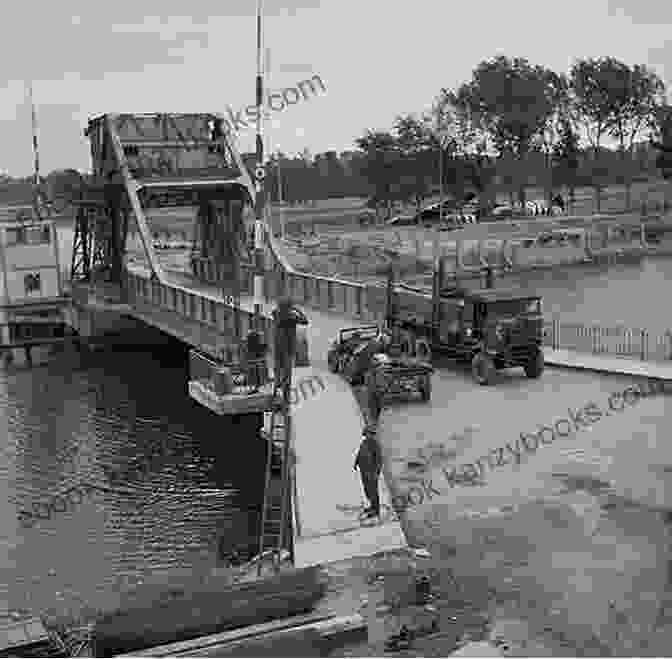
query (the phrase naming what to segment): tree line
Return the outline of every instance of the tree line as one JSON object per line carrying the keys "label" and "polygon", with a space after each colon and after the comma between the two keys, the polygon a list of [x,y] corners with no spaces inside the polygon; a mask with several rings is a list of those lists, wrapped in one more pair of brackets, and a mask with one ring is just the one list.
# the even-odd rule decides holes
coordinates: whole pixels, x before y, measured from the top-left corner
{"label": "tree line", "polygon": [[[632,181],[655,174],[656,169],[666,179],[672,178],[672,110],[665,100],[665,86],[659,75],[644,65],[630,66],[612,57],[578,59],[567,73],[560,74],[519,57],[496,56],[477,65],[470,79],[454,89],[441,88],[430,112],[398,117],[391,131],[369,131],[355,142],[366,155],[366,174],[381,204],[414,199],[419,206],[439,179],[450,194],[462,199],[468,191],[477,193],[481,204],[493,202],[496,187],[508,189],[522,205],[526,200],[526,188],[533,183],[544,188],[549,203],[555,192],[565,187],[571,200],[577,187],[590,184],[595,189],[595,206],[599,213],[603,187],[615,183],[625,185],[627,210],[631,207]],[[608,138],[616,148],[605,147]]]}
{"label": "tree line", "polygon": [[[441,88],[428,112],[397,117],[391,131],[368,130],[354,142],[355,149],[340,153],[329,151],[312,156],[307,149],[293,156],[278,152],[269,155],[266,186],[270,201],[282,200],[291,205],[337,197],[368,197],[371,206],[390,210],[394,202],[413,203],[418,207],[442,185],[447,192],[458,199],[474,192],[482,204],[492,203],[496,190],[506,190],[523,205],[529,185],[542,186],[549,202],[555,192],[565,189],[572,200],[576,187],[591,185],[595,191],[595,206],[599,213],[603,187],[615,183],[625,186],[627,210],[631,205],[632,182],[660,175],[667,180],[672,178],[672,107],[666,101],[665,85],[656,72],[644,65],[629,65],[613,57],[578,59],[567,73],[558,73],[519,57],[495,56],[476,65],[469,80],[452,89]],[[52,195],[64,200],[87,177],[72,169],[54,171],[47,177],[46,188]],[[5,175],[0,182],[0,202],[30,201],[30,178],[14,179]],[[255,154],[242,154],[249,171],[254,170]]]}

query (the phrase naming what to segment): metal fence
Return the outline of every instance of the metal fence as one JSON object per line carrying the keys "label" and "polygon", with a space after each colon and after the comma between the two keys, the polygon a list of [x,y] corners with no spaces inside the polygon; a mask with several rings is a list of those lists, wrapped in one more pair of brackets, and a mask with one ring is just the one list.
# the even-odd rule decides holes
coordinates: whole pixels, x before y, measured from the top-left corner
{"label": "metal fence", "polygon": [[667,361],[672,359],[672,331],[668,330],[661,334],[655,334],[643,329],[638,329],[619,327],[604,327],[596,325],[589,326],[581,324],[562,323],[558,319],[545,322],[544,345],[556,349],[563,349],[586,353],[631,357],[645,361]]}

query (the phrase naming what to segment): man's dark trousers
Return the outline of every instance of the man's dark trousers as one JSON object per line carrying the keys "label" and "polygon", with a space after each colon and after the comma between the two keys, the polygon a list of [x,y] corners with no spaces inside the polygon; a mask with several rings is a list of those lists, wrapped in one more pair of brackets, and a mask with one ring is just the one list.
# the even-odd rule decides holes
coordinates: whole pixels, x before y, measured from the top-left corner
{"label": "man's dark trousers", "polygon": [[380,515],[380,504],[378,484],[379,478],[379,474],[367,473],[360,471],[361,478],[365,494],[367,498],[370,501],[372,510],[376,515]]}

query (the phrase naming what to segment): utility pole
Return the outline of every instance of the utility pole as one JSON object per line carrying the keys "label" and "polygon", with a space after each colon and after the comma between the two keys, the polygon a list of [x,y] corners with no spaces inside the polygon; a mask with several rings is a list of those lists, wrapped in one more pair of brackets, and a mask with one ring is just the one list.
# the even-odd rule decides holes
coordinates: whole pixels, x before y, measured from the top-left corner
{"label": "utility pole", "polygon": [[[295,351],[297,319],[289,299],[282,299],[275,313],[275,375],[274,396],[271,423],[271,441],[267,450],[271,451],[274,442],[277,416],[282,417],[282,424],[278,429],[281,437],[282,459],[280,532],[278,549],[286,543],[289,530],[288,520],[291,503],[290,493],[291,475],[290,454],[291,420],[291,390],[293,359]],[[253,286],[255,319],[258,329],[264,294],[263,288],[265,267],[264,258],[265,239],[269,224],[265,222],[265,195],[264,182],[266,171],[264,160],[264,74],[262,28],[262,0],[257,0],[257,56],[256,101],[257,114],[256,131],[256,158],[255,181],[256,185],[254,246],[255,266]],[[264,512],[266,510],[270,495],[268,489],[264,492]],[[265,513],[262,518],[262,533],[260,545],[263,552]],[[266,483],[268,487],[271,479],[269,470]],[[275,570],[279,569],[279,560],[275,561]],[[270,470],[270,457],[266,468]]]}
{"label": "utility pole", "polygon": [[278,199],[280,218],[280,235],[283,240],[285,237],[285,221],[284,204],[283,187],[281,163],[281,153],[278,147],[277,163]]}
{"label": "utility pole", "polygon": [[257,118],[256,127],[257,131],[256,138],[256,155],[257,163],[255,171],[255,182],[256,186],[255,211],[254,248],[255,261],[253,285],[254,307],[255,319],[258,323],[263,303],[263,290],[265,265],[264,260],[264,239],[265,235],[264,216],[264,187],[263,182],[265,177],[263,133],[264,86],[263,81],[262,18],[262,0],[257,0],[257,57],[256,100]]}
{"label": "utility pole", "polygon": [[444,197],[443,170],[443,136],[441,142],[439,146],[439,166],[440,188],[440,203],[439,226],[443,225],[443,201]]}

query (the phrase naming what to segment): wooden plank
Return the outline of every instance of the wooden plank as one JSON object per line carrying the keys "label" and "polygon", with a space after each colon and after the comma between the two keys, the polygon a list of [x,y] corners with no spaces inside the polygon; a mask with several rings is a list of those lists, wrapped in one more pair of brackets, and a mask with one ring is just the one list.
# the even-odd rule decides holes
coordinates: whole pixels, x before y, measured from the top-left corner
{"label": "wooden plank", "polygon": [[319,614],[311,613],[281,619],[265,623],[253,625],[237,629],[170,644],[159,646],[136,652],[131,655],[117,655],[121,658],[126,656],[143,657],[151,657],[174,656],[215,647],[219,648],[232,643],[237,643],[247,639],[291,628],[298,628],[334,618],[331,614]]}
{"label": "wooden plank", "polygon": [[161,598],[152,597],[150,602],[140,602],[125,609],[105,616],[97,622],[93,633],[96,656],[107,656],[119,652],[128,652],[154,645],[164,644],[270,621],[310,611],[322,596],[325,588],[320,569],[295,570],[259,581],[222,588],[215,584],[205,584],[193,592],[169,591]]}
{"label": "wooden plank", "polygon": [[211,648],[205,651],[190,653],[189,656],[202,657],[315,657],[322,656],[321,647],[321,637],[315,629],[302,629],[289,631],[278,635],[271,635],[234,644],[228,647]]}
{"label": "wooden plank", "polygon": [[304,616],[296,616],[260,625],[256,625],[218,634],[152,648],[129,655],[118,655],[122,657],[156,657],[179,656],[202,657],[252,656],[323,656],[325,650],[332,649],[347,640],[365,640],[367,625],[360,613],[347,616],[319,615],[312,614]]}

